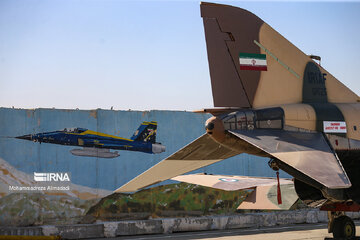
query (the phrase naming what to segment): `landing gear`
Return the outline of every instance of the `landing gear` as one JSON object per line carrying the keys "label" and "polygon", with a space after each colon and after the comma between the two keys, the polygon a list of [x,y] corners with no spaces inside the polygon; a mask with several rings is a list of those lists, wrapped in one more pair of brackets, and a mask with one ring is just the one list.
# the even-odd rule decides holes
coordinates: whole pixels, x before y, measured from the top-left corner
{"label": "landing gear", "polygon": [[329,233],[333,233],[334,240],[335,239],[354,239],[355,237],[355,225],[352,219],[345,215],[344,212],[330,212],[329,210],[328,215],[329,221],[328,225],[328,229]]}
{"label": "landing gear", "polygon": [[351,239],[353,239],[355,236],[355,225],[351,218],[350,218],[347,216],[342,216],[334,220],[333,233],[334,238]]}

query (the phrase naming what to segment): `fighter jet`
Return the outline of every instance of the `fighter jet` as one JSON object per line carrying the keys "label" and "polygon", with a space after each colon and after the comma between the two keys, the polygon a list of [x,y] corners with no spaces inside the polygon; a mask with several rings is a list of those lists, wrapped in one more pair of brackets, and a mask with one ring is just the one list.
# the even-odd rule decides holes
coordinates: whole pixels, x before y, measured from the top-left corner
{"label": "fighter jet", "polygon": [[118,152],[110,152],[110,149],[136,151],[147,153],[161,153],[165,151],[165,146],[160,143],[156,143],[157,122],[152,121],[150,122],[143,122],[130,139],[123,138],[98,132],[96,132],[83,128],[66,128],[60,131],[48,132],[19,136],[15,138],[29,140],[41,143],[48,143],[64,145],[79,146],[84,147],[81,149],[73,149],[69,151],[74,155],[80,156],[107,158],[114,158],[120,156]]}
{"label": "fighter jet", "polygon": [[[335,238],[352,238],[355,234],[355,227],[353,221],[343,211],[360,211],[360,161],[357,161],[360,156],[360,98],[315,61],[321,57],[305,54],[257,16],[247,10],[225,5],[201,2],[201,14],[204,24],[213,99],[215,108],[201,110],[213,115],[205,124],[206,133],[186,146],[116,190],[116,192],[131,192],[202,167],[212,164],[242,153],[251,154],[270,158],[269,166],[276,171],[281,169],[294,177],[293,182],[298,197],[305,203],[329,211],[329,232],[333,232]],[[268,199],[256,198],[256,202]],[[217,181],[212,187],[220,185]]]}

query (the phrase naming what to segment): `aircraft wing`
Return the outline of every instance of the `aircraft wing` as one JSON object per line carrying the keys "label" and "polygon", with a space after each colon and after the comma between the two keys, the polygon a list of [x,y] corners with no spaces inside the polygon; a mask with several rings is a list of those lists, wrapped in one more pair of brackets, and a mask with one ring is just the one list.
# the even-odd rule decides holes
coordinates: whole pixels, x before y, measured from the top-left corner
{"label": "aircraft wing", "polygon": [[[340,162],[321,133],[295,132],[276,130],[254,130],[250,131],[244,130],[230,130],[229,132],[239,138],[264,151],[299,172],[327,187],[332,189],[343,188],[350,188],[351,184]],[[133,192],[143,188],[171,178],[223,160],[241,153],[229,149],[215,142],[209,135],[205,134],[169,157],[154,166],[118,189],[114,192]]]}
{"label": "aircraft wing", "polygon": [[230,130],[229,132],[264,151],[297,171],[298,171],[313,179],[328,188],[334,189],[351,187],[350,181],[339,160],[328,144],[322,133],[294,132],[279,130],[254,130],[250,131],[242,130]]}
{"label": "aircraft wing", "polygon": [[172,178],[174,180],[209,187],[228,191],[232,191],[244,189],[254,189],[238,207],[238,209],[265,210],[287,210],[291,208],[298,199],[292,179],[280,179],[280,185],[282,200],[282,204],[278,204],[277,193],[277,179],[273,178],[248,177],[244,176],[233,176],[215,175],[193,174],[183,175]]}
{"label": "aircraft wing", "polygon": [[236,152],[227,148],[212,140],[210,136],[205,134],[200,137],[167,158],[163,160],[154,166],[119,188],[114,192],[133,192],[146,187],[171,178],[197,169],[223,160],[239,154],[241,152]]}
{"label": "aircraft wing", "polygon": [[258,186],[253,192],[249,194],[245,200],[239,205],[237,209],[248,210],[289,210],[297,201],[299,199],[297,194],[293,183],[284,184],[280,184],[282,203],[278,205],[277,194],[277,185]]}
{"label": "aircraft wing", "polygon": [[[219,175],[197,174],[190,174],[188,175],[183,175],[171,178],[173,180],[209,187],[229,191],[234,191],[243,189],[247,189],[254,188],[260,186],[272,186],[277,184],[277,179],[273,178],[258,177],[236,176]],[[290,179],[280,179],[280,184],[293,184],[293,181]]]}

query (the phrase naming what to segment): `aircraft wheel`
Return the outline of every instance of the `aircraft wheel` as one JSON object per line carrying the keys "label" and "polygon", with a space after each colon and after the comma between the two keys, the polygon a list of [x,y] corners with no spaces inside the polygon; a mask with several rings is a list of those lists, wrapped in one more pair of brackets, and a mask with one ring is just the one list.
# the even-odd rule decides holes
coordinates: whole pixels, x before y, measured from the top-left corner
{"label": "aircraft wheel", "polygon": [[355,238],[355,225],[352,219],[347,216],[341,216],[335,219],[334,220],[333,231],[333,235],[335,239],[351,239]]}

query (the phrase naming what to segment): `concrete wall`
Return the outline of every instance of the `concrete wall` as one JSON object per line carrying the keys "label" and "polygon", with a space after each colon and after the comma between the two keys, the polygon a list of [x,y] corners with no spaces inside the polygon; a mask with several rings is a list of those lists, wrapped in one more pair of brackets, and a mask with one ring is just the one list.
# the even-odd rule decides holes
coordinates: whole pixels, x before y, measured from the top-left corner
{"label": "concrete wall", "polygon": [[[34,171],[41,172],[71,172],[71,183],[94,188],[106,189],[111,191],[125,183],[204,133],[204,123],[211,115],[177,111],[130,111],[94,110],[75,110],[41,109],[32,110],[0,108],[0,157],[18,170],[32,175]],[[81,127],[113,135],[129,138],[141,123],[143,121],[158,121],[158,127],[157,140],[166,146],[166,152],[159,154],[149,154],[137,152],[120,151],[120,157],[112,159],[93,158],[74,156],[68,151],[75,147],[43,143],[41,144],[23,140],[5,137],[11,137],[34,133],[58,130],[68,127]],[[243,154],[201,169],[196,172],[206,172],[216,174],[230,174],[256,176],[275,176],[274,172],[267,166],[267,159]]]}

